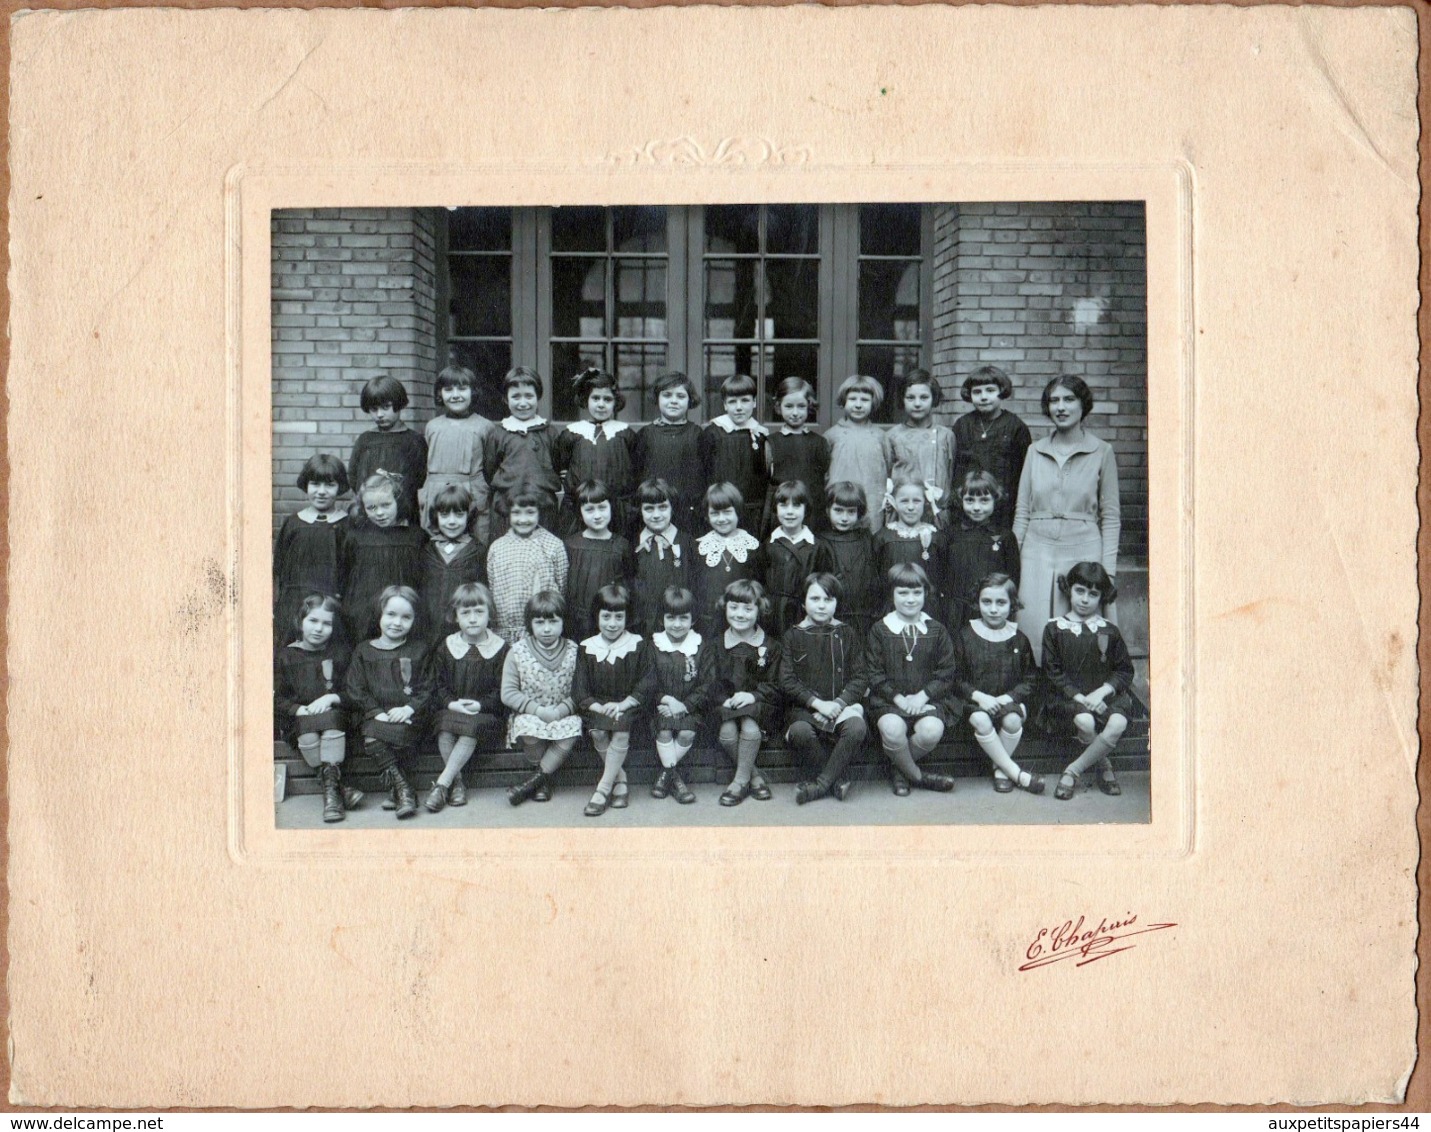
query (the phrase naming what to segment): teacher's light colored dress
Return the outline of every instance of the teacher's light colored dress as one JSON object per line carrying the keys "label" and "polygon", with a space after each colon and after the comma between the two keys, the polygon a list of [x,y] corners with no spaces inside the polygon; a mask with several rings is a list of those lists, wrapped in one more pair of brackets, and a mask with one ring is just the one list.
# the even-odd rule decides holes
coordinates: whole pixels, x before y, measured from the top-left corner
{"label": "teacher's light colored dress", "polygon": [[[1082,441],[1072,451],[1058,455],[1051,446],[1051,435],[1036,440],[1028,449],[1020,480],[1012,530],[1021,548],[1021,577],[1019,595],[1024,607],[1018,614],[1018,624],[1040,655],[1044,627],[1050,619],[1069,611],[1068,601],[1057,589],[1057,579],[1079,561],[1098,561],[1115,579],[1122,520],[1116,459],[1110,444],[1085,431]],[[1114,622],[1115,610],[1105,607],[1104,616]]]}

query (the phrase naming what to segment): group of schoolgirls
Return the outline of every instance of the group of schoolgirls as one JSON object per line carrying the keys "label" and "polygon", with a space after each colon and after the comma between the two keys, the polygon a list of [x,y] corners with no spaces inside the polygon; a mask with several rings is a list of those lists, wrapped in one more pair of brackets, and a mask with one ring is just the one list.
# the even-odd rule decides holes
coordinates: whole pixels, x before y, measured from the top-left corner
{"label": "group of schoolgirls", "polygon": [[[687,418],[700,396],[686,375],[671,372],[655,384],[659,418],[639,431],[616,419],[625,399],[611,375],[590,368],[573,381],[584,418],[556,434],[537,412],[544,386],[536,371],[517,366],[504,379],[509,416],[495,423],[471,412],[475,375],[451,366],[436,381],[443,412],[419,435],[401,422],[409,400],[402,383],[386,375],[367,382],[360,401],[375,427],[358,438],[348,465],[328,453],[311,456],[297,479],[309,505],[284,521],[275,550],[275,654],[275,702],[283,734],[321,775],[324,821],[339,821],[363,796],[341,781],[350,724],[382,772],[389,807],[402,819],[419,812],[409,770],[417,745],[432,732],[445,765],[422,804],[432,813],[467,802],[462,769],[476,751],[521,745],[533,773],[507,793],[512,804],[550,799],[552,777],[585,731],[604,764],[585,814],[628,805],[627,759],[633,720],[647,718],[662,767],[651,795],[695,802],[679,766],[708,720],[736,766],[721,805],[773,796],[755,762],[763,740],[784,717],[786,743],[814,773],[796,787],[797,803],[849,794],[846,768],[874,723],[896,791],[953,789],[952,778],[919,769],[950,723],[963,719],[993,764],[995,790],[1043,792],[1045,781],[1013,760],[1039,674],[1028,640],[1013,623],[1020,561],[1007,510],[1029,440],[1026,426],[998,403],[1013,390],[1003,372],[987,366],[966,380],[962,395],[976,407],[951,429],[932,423],[940,387],[919,370],[904,389],[905,421],[886,432],[871,421],[884,395],[874,378],[850,377],[837,392],[845,417],[822,437],[809,426],[815,393],[803,379],[786,379],[776,390],[779,427],[755,421],[756,383],[740,375],[722,384],[725,413],[702,428]],[[1077,564],[1060,583],[1086,633],[1044,638],[1045,721],[1074,729],[1087,746],[1054,793],[1071,798],[1076,773],[1096,763],[1105,793],[1120,792],[1107,760],[1125,724],[1133,669],[1121,636],[1097,615],[1115,593],[1099,563]],[[336,504],[351,482],[356,499],[348,511]]]}

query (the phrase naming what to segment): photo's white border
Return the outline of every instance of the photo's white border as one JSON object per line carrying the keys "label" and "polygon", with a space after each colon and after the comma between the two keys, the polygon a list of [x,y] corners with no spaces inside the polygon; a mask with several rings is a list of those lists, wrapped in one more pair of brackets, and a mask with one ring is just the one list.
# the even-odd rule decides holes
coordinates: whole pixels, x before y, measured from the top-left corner
{"label": "photo's white border", "polygon": [[[649,861],[702,863],[819,858],[882,866],[901,861],[929,865],[1030,858],[1178,859],[1194,854],[1196,843],[1194,584],[1194,179],[1187,163],[821,166],[802,151],[756,142],[754,165],[730,160],[740,149],[683,147],[679,138],[658,153],[649,146],[613,156],[588,169],[532,164],[455,169],[238,167],[225,180],[227,314],[229,526],[237,589],[229,620],[229,851],[236,861],[258,864],[417,862],[475,858],[547,866],[560,862]],[[1150,701],[1151,823],[1123,825],[953,825],[610,829],[278,830],[273,817],[270,636],[271,632],[271,210],[281,208],[747,203],[1053,201],[1143,200],[1146,206],[1148,376]]]}

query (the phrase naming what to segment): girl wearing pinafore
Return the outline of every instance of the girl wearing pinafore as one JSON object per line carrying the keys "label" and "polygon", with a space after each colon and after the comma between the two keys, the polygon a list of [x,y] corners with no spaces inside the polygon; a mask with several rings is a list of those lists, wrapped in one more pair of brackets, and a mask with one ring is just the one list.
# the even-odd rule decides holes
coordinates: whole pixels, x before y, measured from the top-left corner
{"label": "girl wearing pinafore", "polygon": [[604,483],[610,495],[612,511],[611,531],[627,538],[633,533],[632,496],[635,486],[633,450],[636,432],[614,416],[625,408],[625,399],[612,375],[591,366],[574,379],[576,401],[587,417],[568,425],[553,441],[553,465],[564,483],[558,532],[565,538],[583,531],[577,486],[589,480]]}
{"label": "girl wearing pinafore", "polygon": [[[1053,433],[1035,441],[1028,450],[1019,484],[1012,531],[1021,549],[1020,597],[1025,607],[1019,614],[1019,626],[1041,651],[1043,629],[1048,620],[1068,611],[1068,601],[1057,581],[1075,562],[1099,561],[1110,577],[1115,578],[1122,520],[1117,465],[1112,446],[1086,430],[1084,421],[1094,404],[1092,392],[1081,377],[1066,375],[1051,380],[1041,398],[1045,412],[1054,423]],[[1106,606],[1102,615],[1111,622],[1116,621],[1113,608]]]}
{"label": "girl wearing pinafore", "polygon": [[474,536],[473,527],[477,519],[472,497],[465,487],[452,483],[429,494],[427,525],[432,535],[422,553],[419,591],[424,605],[422,633],[430,640],[437,640],[443,633],[452,609],[452,597],[461,586],[486,583],[487,547]]}
{"label": "girl wearing pinafore", "polygon": [[697,800],[680,773],[679,764],[691,750],[710,702],[715,677],[712,649],[692,627],[693,594],[688,589],[672,586],[662,592],[662,630],[651,634],[654,714],[651,720],[657,753],[663,768],[650,792],[657,800],[673,795],[680,804],[691,804]]}
{"label": "girl wearing pinafore", "polygon": [[873,416],[883,402],[883,389],[873,377],[858,375],[846,379],[837,390],[836,400],[845,412],[843,419],[825,431],[831,452],[829,476],[831,482],[848,481],[856,483],[864,490],[866,498],[866,521],[872,533],[878,533],[883,525],[883,502],[891,461],[891,451],[884,431],[873,423]]}
{"label": "girl wearing pinafore", "polygon": [[484,542],[489,538],[489,489],[483,468],[485,438],[493,427],[491,421],[472,409],[477,379],[472,370],[459,366],[448,366],[439,373],[435,385],[435,393],[442,412],[427,422],[424,432],[427,449],[427,477],[421,494],[429,530],[435,533],[436,527],[431,520],[433,500],[444,488],[455,486],[464,488],[471,502],[473,534]]}
{"label": "girl wearing pinafore", "polygon": [[568,574],[565,594],[567,601],[569,632],[573,639],[583,641],[596,631],[593,609],[593,602],[601,588],[610,584],[628,582],[634,572],[633,554],[629,540],[612,530],[614,507],[607,486],[599,481],[584,481],[572,491],[578,503],[582,530],[564,541],[568,562]]}
{"label": "girl wearing pinafore", "polygon": [[568,559],[564,544],[540,524],[541,494],[527,489],[517,489],[508,499],[509,530],[493,542],[487,557],[487,572],[496,610],[495,630],[511,643],[518,641],[526,632],[528,602],[532,596],[545,590],[564,591],[568,574]]}
{"label": "girl wearing pinafore", "polygon": [[348,720],[342,692],[348,657],[335,632],[339,605],[333,597],[313,593],[302,602],[296,618],[297,638],[276,652],[274,668],[275,707],[284,727],[284,739],[297,748],[308,766],[318,769],[324,791],[323,818],[326,823],[344,820],[346,810],[355,808],[364,796],[359,790],[341,786],[341,767],[345,758]]}
{"label": "girl wearing pinafore", "polygon": [[633,451],[636,475],[640,480],[663,479],[674,493],[672,523],[680,530],[693,538],[702,524],[700,502],[707,485],[702,472],[699,449],[702,427],[688,419],[689,411],[702,403],[692,381],[684,374],[674,371],[659,378],[653,387],[659,414],[655,420],[641,429],[636,438]]}
{"label": "girl wearing pinafore", "polygon": [[389,586],[417,587],[421,584],[423,553],[429,538],[409,513],[401,475],[379,472],[369,477],[359,485],[357,513],[340,546],[339,578],[349,641],[363,641],[373,637],[377,629],[377,598]]}
{"label": "girl wearing pinafore", "polygon": [[513,714],[510,730],[512,741],[520,743],[535,772],[528,778],[507,791],[513,807],[531,798],[544,802],[550,798],[551,778],[564,762],[581,733],[582,722],[573,698],[573,686],[578,650],[576,643],[562,637],[566,608],[561,593],[547,589],[534,595],[525,606],[525,635],[510,648],[503,672],[502,701]]}
{"label": "girl wearing pinafore", "polygon": [[661,478],[641,482],[637,495],[641,525],[634,552],[633,585],[637,627],[649,635],[661,629],[664,613],[661,601],[668,588],[689,589],[694,544],[691,532],[678,529],[673,521],[676,498],[674,490]]}
{"label": "girl wearing pinafore", "polygon": [[[903,564],[916,564],[928,574],[935,574],[937,569],[934,559],[934,547],[938,532],[935,526],[925,518],[928,512],[925,490],[922,482],[903,476],[895,480],[892,492],[893,516],[874,538],[877,577],[887,578],[891,569]],[[925,608],[933,614],[936,603],[931,594]],[[882,607],[885,613],[893,607],[887,595]]]}
{"label": "girl wearing pinafore", "polygon": [[[780,381],[773,398],[782,423],[777,427],[772,427],[767,443],[770,465],[771,493],[767,496],[761,530],[773,531],[776,526],[774,491],[786,481],[802,482],[812,500],[822,500],[830,467],[830,443],[812,427],[809,420],[816,410],[815,390],[806,380],[792,377]],[[813,508],[807,520],[813,532],[824,528],[824,516]]]}
{"label": "girl wearing pinafore", "polygon": [[779,484],[772,500],[776,524],[766,544],[766,581],[773,611],[773,627],[782,638],[786,631],[804,618],[804,582],[811,572],[816,541],[807,524],[811,498],[803,481],[794,480]]}
{"label": "girl wearing pinafore", "polygon": [[725,413],[713,419],[701,434],[699,448],[702,474],[706,484],[731,483],[738,489],[743,499],[740,526],[758,537],[761,533],[762,512],[769,485],[769,460],[766,444],[770,431],[754,418],[756,403],[756,384],[749,375],[738,374],[724,380],[721,389]]}
{"label": "girl wearing pinafore", "polygon": [[950,491],[956,448],[954,432],[946,426],[935,423],[932,413],[943,401],[942,389],[927,370],[917,369],[908,378],[904,391],[905,421],[890,428],[886,434],[891,459],[891,476],[896,479],[905,478],[921,485],[930,506],[929,519],[942,528],[957,509],[951,502]]}
{"label": "girl wearing pinafore", "polygon": [[758,538],[738,525],[744,509],[744,500],[739,490],[729,483],[716,483],[707,488],[705,501],[710,530],[697,540],[695,558],[691,565],[693,588],[697,599],[696,626],[703,636],[711,634],[724,620],[717,607],[730,583],[739,580],[759,580],[764,577],[766,558]]}
{"label": "girl wearing pinafore", "polygon": [[281,644],[292,631],[295,617],[306,598],[314,594],[339,595],[339,565],[341,544],[349,524],[347,512],[336,505],[336,500],[350,487],[342,460],[328,454],[316,454],[307,459],[296,483],[308,496],[308,506],[285,518],[276,541],[274,553],[275,644]]}
{"label": "girl wearing pinafore", "polygon": [[720,728],[718,740],[737,766],[732,781],[719,800],[722,806],[737,806],[749,796],[763,801],[772,798],[771,790],[755,767],[763,735],[773,731],[778,721],[781,698],[776,679],[782,653],[779,642],[763,630],[760,620],[769,616],[770,605],[760,582],[743,580],[730,583],[721,599],[726,625],[713,641],[715,676],[711,699],[719,705]]}

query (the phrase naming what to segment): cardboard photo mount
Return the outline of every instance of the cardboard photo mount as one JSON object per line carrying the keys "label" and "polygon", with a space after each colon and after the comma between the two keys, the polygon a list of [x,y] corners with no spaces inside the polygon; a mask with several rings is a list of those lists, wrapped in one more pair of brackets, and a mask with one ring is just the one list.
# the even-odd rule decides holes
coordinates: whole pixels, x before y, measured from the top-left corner
{"label": "cardboard photo mount", "polygon": [[[11,23],[10,970],[12,1103],[69,1106],[526,1104],[1351,1103],[1397,1099],[1414,1062],[1416,667],[1416,25],[1407,8],[936,8],[535,11],[107,11],[22,13]],[[269,212],[272,208],[387,205],[1138,199],[1147,201],[1153,821],[1145,827],[493,831],[274,830],[269,659]],[[81,666],[65,627],[97,607]],[[1126,939],[1081,953],[1080,929]],[[84,444],[56,444],[56,421]]]}

